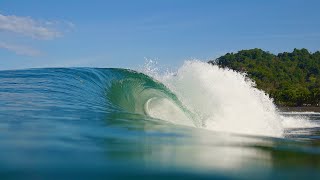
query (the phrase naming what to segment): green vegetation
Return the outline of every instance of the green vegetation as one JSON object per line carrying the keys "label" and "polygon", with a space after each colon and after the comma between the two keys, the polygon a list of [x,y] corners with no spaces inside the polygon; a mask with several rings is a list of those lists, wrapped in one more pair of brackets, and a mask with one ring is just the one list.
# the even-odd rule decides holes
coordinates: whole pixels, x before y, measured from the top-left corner
{"label": "green vegetation", "polygon": [[306,49],[296,49],[291,53],[286,52],[275,55],[260,49],[252,49],[250,50],[243,50],[236,53],[228,53],[225,55],[220,57],[214,61],[209,61],[209,63],[218,65],[221,67],[227,67],[236,71],[245,72],[249,77],[255,81],[258,89],[262,89],[272,97],[277,105],[284,106],[319,106],[320,102],[320,52],[311,53]]}

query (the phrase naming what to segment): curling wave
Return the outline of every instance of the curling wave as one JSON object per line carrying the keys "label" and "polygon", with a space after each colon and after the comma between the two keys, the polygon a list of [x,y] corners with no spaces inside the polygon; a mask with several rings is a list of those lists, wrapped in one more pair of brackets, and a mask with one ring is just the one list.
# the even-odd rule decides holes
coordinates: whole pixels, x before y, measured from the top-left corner
{"label": "curling wave", "polygon": [[57,68],[10,71],[1,71],[0,75],[3,94],[8,91],[16,96],[7,99],[3,96],[0,103],[7,105],[4,113],[14,112],[18,108],[25,111],[32,109],[31,117],[37,117],[42,114],[54,118],[64,118],[64,116],[53,114],[59,108],[59,112],[68,113],[68,119],[79,119],[78,111],[88,112],[92,120],[92,113],[103,114],[112,114],[112,121],[123,118],[134,121],[140,119],[147,121],[151,119],[164,121],[175,124],[217,131],[255,135],[282,137],[286,126],[295,127],[307,124],[307,120],[300,118],[296,126],[292,120],[288,126],[288,118],[280,114],[270,98],[262,91],[256,89],[253,82],[244,75],[228,69],[224,69],[198,61],[188,61],[174,73],[160,73],[149,67],[143,68],[140,72],[126,69],[102,68]]}

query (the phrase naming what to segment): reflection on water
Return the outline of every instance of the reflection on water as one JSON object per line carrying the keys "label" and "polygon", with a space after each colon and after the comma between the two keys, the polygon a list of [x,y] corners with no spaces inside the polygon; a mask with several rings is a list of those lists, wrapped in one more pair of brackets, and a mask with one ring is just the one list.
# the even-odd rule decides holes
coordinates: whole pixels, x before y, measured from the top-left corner
{"label": "reflection on water", "polygon": [[[91,176],[124,178],[133,177],[170,177],[175,178],[179,177],[200,178],[235,178],[240,179],[253,178],[266,179],[306,177],[320,178],[320,153],[319,128],[304,128],[286,129],[286,138],[278,138],[247,136],[215,132],[171,124],[137,115],[116,113],[117,114],[98,114],[93,119],[91,114],[83,110],[78,120],[68,121],[49,117],[44,120],[42,116],[36,121],[18,119],[1,122],[1,151],[0,160],[1,174],[9,173],[9,177],[19,177],[26,173],[30,177],[34,174],[38,174],[40,179],[46,177],[64,178],[79,175],[75,177],[93,177]],[[315,122],[320,120],[319,116],[310,118]],[[84,121],[90,117],[93,121],[89,123]]]}
{"label": "reflection on water", "polygon": [[[137,126],[136,122],[132,128],[127,121],[126,123],[112,124],[113,127],[122,128],[127,128],[136,133],[128,137],[119,138],[118,136],[113,138],[107,138],[103,141],[106,151],[106,156],[114,161],[124,161],[137,163],[141,167],[150,169],[154,169],[166,172],[168,171],[206,174],[209,177],[218,175],[235,178],[239,178],[254,177],[259,178],[282,177],[291,177],[302,176],[315,177],[319,176],[320,154],[320,145],[318,140],[314,140],[318,128],[298,129],[288,129],[286,134],[287,138],[256,137],[231,134],[218,133],[205,130],[158,123],[152,123],[146,122]],[[301,140],[305,136],[311,137],[307,140]]]}

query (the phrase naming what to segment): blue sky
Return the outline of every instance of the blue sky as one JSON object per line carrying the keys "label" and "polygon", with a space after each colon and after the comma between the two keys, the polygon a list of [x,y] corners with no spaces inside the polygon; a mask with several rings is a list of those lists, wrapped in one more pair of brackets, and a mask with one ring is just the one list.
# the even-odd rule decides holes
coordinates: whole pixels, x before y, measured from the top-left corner
{"label": "blue sky", "polygon": [[146,58],[157,60],[160,65],[178,67],[186,60],[195,58],[203,60],[213,59],[227,52],[235,52],[242,49],[259,48],[275,53],[286,51],[291,51],[295,48],[307,48],[312,51],[320,50],[320,0],[270,0],[266,1],[258,0],[185,0],[119,0],[115,1],[101,0],[70,0],[66,1],[58,0],[30,0],[26,1],[16,0],[0,0],[0,69],[16,69],[36,67],[59,67],[63,66],[74,67],[82,66],[99,67],[115,67],[134,68],[144,64]]}

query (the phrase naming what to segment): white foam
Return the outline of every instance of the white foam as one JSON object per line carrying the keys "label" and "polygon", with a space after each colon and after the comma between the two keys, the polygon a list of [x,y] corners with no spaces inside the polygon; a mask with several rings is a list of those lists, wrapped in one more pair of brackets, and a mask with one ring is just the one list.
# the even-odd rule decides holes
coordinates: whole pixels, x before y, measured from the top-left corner
{"label": "white foam", "polygon": [[281,116],[281,121],[283,125],[283,127],[288,128],[305,128],[320,127],[318,126],[320,125],[315,122],[311,122],[307,117],[303,116],[290,116],[284,117],[286,116]]}
{"label": "white foam", "polygon": [[307,111],[305,112],[281,112],[281,114],[288,115],[320,115],[320,112]]}
{"label": "white foam", "polygon": [[[264,92],[254,88],[254,83],[243,74],[227,69],[223,69],[207,63],[199,61],[186,61],[183,66],[179,68],[176,72],[172,73],[159,74],[157,68],[151,68],[152,65],[148,64],[146,69],[143,72],[162,82],[171,90],[176,94],[181,101],[189,110],[195,114],[195,118],[202,123],[202,128],[217,131],[222,131],[234,133],[240,133],[254,135],[259,135],[279,137],[283,137],[284,128],[288,126],[293,127],[295,122],[284,117],[279,114],[272,100]],[[296,126],[301,126],[301,121],[297,121]]]}

